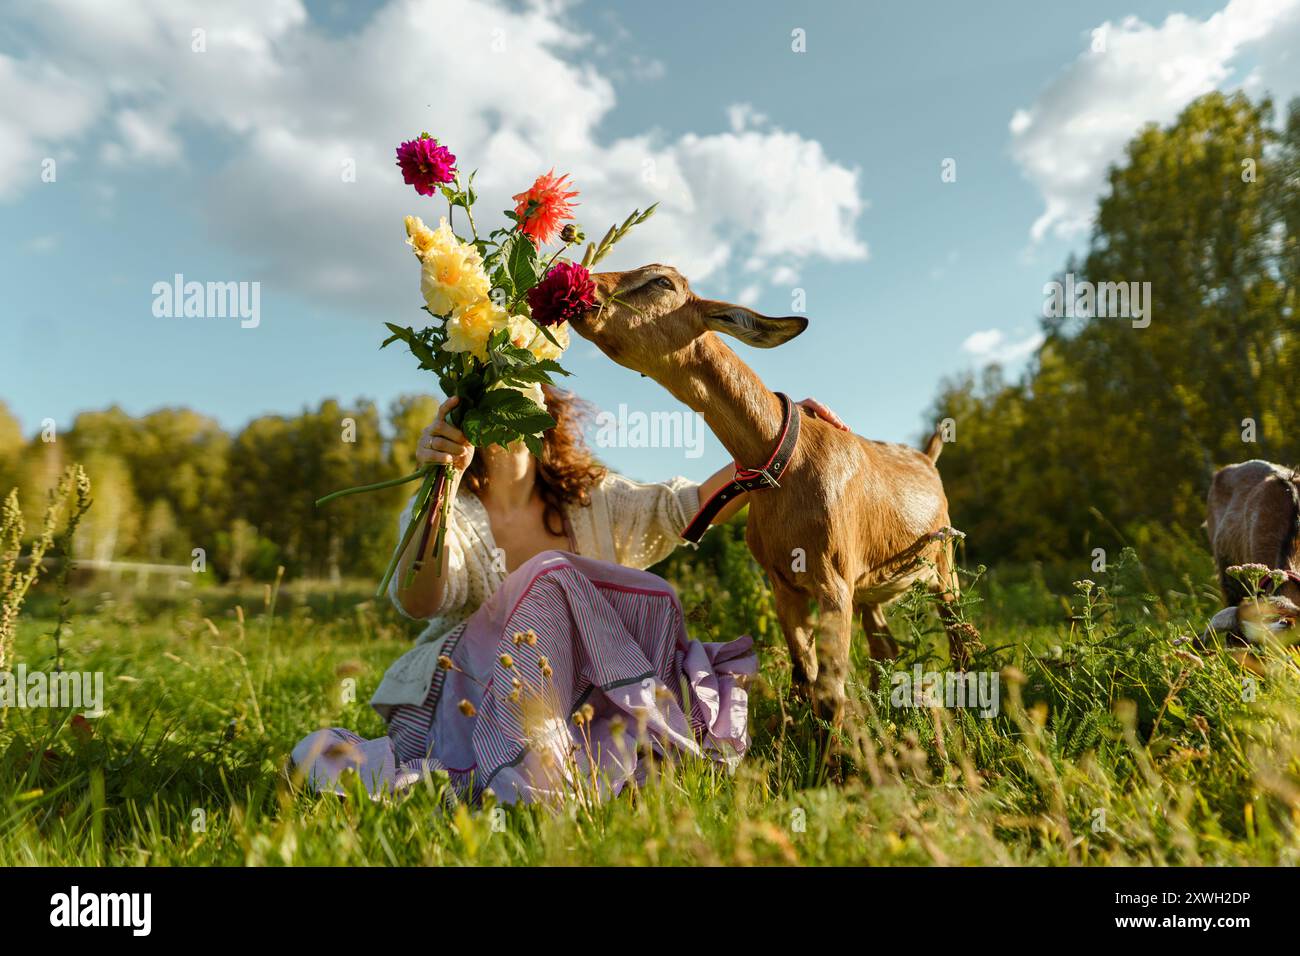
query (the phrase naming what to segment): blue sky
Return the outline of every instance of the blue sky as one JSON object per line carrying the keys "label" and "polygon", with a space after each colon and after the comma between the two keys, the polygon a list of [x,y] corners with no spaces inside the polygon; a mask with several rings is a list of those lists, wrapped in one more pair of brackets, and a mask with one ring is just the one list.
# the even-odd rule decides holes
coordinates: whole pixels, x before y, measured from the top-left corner
{"label": "blue sky", "polygon": [[[107,13],[88,0],[9,4],[0,27],[0,276],[4,289],[0,395],[30,434],[48,417],[66,427],[78,411],[118,403],[133,414],[179,404],[213,415],[232,430],[261,413],[293,413],[326,397],[377,399],[433,388],[403,352],[377,350],[384,320],[417,321],[418,274],[400,237],[404,212],[436,221],[442,207],[404,187],[390,157],[395,142],[426,129],[443,139],[485,183],[478,219],[495,222],[505,197],[551,166],[572,171],[583,196],[578,219],[594,234],[635,206],[660,200],[662,214],[609,260],[613,268],[660,260],[680,266],[699,293],[786,315],[795,289],[805,290],[810,327],[798,340],[768,353],[736,347],[774,389],[825,400],[866,437],[915,441],[941,378],[1001,357],[1014,372],[1032,350],[1046,282],[1086,240],[1087,218],[1106,167],[1142,122],[1166,122],[1196,94],[1241,86],[1286,97],[1300,89],[1289,50],[1300,35],[1295,2],[918,3],[513,4],[395,0],[381,4],[247,0],[219,4],[142,0]],[[261,324],[245,329],[234,319],[154,317],[152,286],[178,273],[191,280],[261,282]],[[675,410],[668,394],[577,341],[566,357],[575,390],[603,409]],[[699,459],[680,449],[600,449],[607,462],[637,477],[703,476],[726,461],[711,437]],[[956,159],[956,182],[940,180],[944,159]],[[792,30],[804,30],[806,52],[792,51]],[[58,177],[42,182],[42,162],[53,158]],[[339,176],[346,161],[356,165],[355,183]]]}

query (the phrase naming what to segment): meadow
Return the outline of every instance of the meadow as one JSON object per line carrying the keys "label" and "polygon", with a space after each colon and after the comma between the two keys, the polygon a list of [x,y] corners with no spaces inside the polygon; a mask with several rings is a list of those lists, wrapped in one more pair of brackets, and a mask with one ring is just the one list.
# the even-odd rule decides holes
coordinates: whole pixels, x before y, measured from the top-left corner
{"label": "meadow", "polygon": [[[409,646],[413,627],[369,596],[370,582],[287,581],[247,588],[80,585],[64,604],[53,582],[31,595],[19,623],[15,657],[30,668],[51,667],[56,629],[65,669],[105,672],[105,716],[87,722],[62,709],[10,709],[0,730],[0,865],[532,865],[536,864],[1047,865],[1295,864],[1300,853],[1300,697],[1294,660],[1283,647],[1266,652],[1255,675],[1225,653],[1200,652],[1187,641],[1218,608],[1208,555],[1190,541],[1153,566],[1128,549],[1092,581],[1052,585],[1040,567],[971,570],[963,613],[984,635],[974,668],[999,675],[1000,711],[991,719],[962,708],[893,706],[888,671],[875,674],[863,640],[856,641],[852,715],[834,734],[788,697],[789,663],[765,584],[744,547],[739,525],[713,532],[696,555],[680,552],[658,569],[679,588],[693,637],[708,641],[751,632],[760,645],[761,673],[751,689],[752,749],[733,777],[697,760],[659,766],[647,785],[604,803],[577,798],[562,808],[466,806],[436,777],[392,801],[304,793],[285,773],[285,757],[296,740],[321,725],[342,725],[375,737],[384,726],[365,702],[385,667]],[[943,637],[926,597],[909,595],[889,616],[903,651],[896,668],[948,669]]]}

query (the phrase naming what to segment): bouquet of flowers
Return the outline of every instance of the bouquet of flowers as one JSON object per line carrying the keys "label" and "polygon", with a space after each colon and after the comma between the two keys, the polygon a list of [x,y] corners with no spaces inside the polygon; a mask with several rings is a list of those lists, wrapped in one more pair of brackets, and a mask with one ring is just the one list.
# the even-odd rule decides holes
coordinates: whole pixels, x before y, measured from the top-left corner
{"label": "bouquet of flowers", "polygon": [[[581,228],[571,220],[576,193],[565,175],[543,174],[526,190],[514,196],[516,207],[503,213],[509,224],[480,237],[474,218],[474,172],[463,183],[453,153],[426,133],[397,147],[397,162],[405,179],[421,196],[443,196],[449,209],[436,230],[414,215],[405,217],[407,240],[421,266],[421,290],[431,323],[418,329],[385,322],[390,333],[380,348],[401,340],[419,362],[419,368],[436,373],[442,393],[460,398],[449,417],[475,446],[523,441],[534,455],[541,455],[541,434],[555,423],[545,408],[541,384],[553,384],[553,376],[570,374],[557,362],[569,342],[568,321],[594,306],[595,288],[587,268],[599,262],[632,227],[650,218],[656,207],[634,211],[621,225],[611,227],[599,243],[588,243],[580,263],[564,257],[570,248],[586,241]],[[339,491],[318,500],[318,507],[338,497],[420,481],[411,522],[390,561],[376,594],[384,594],[402,556],[418,530],[422,538],[407,580],[420,570],[434,524],[439,526],[432,553],[438,568],[450,508],[451,466],[429,464],[408,475],[385,482]],[[463,209],[471,238],[458,236],[452,225],[456,209]],[[548,256],[542,250],[558,240],[559,248]]]}

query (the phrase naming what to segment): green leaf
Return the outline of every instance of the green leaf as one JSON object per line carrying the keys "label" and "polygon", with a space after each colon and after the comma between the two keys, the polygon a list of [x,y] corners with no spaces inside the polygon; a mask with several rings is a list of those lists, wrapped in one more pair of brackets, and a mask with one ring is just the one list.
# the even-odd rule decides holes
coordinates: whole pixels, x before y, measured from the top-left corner
{"label": "green leaf", "polygon": [[537,270],[538,266],[537,250],[526,236],[519,234],[511,239],[507,259],[507,267],[517,296],[535,285],[538,280]]}
{"label": "green leaf", "polygon": [[471,442],[480,447],[490,444],[507,445],[555,426],[555,421],[545,410],[519,391],[508,388],[498,388],[487,392],[463,417],[460,426]]}

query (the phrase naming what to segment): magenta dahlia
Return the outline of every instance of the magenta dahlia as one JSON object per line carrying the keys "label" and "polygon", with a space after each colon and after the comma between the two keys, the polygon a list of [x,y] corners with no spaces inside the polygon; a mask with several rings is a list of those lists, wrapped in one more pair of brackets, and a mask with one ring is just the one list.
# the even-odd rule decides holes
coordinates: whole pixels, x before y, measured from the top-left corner
{"label": "magenta dahlia", "polygon": [[441,145],[427,133],[422,133],[418,138],[401,144],[396,150],[397,162],[402,171],[405,182],[413,186],[420,195],[433,196],[439,185],[452,182],[456,174],[455,166],[456,158],[445,146]]}
{"label": "magenta dahlia", "polygon": [[588,270],[580,265],[565,261],[552,266],[543,279],[526,294],[533,318],[539,324],[545,326],[555,326],[576,318],[595,306],[595,285]]}

